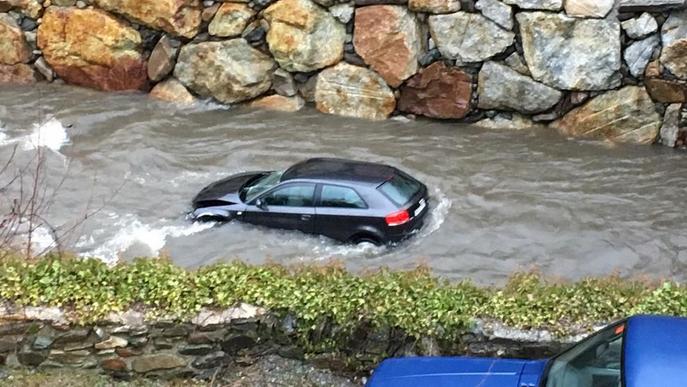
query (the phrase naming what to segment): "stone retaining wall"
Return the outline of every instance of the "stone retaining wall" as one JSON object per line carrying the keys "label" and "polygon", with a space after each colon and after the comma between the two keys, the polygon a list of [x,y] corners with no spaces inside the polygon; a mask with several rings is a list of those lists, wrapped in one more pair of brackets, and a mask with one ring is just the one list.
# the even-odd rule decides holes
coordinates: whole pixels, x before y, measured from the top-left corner
{"label": "stone retaining wall", "polygon": [[592,137],[631,143],[658,143],[677,148],[687,143],[682,107],[687,99],[687,7],[685,0],[243,0],[228,1],[202,0],[0,0],[0,83],[35,83],[38,79],[63,82],[104,90],[143,90],[160,99],[187,104],[206,97],[225,104],[245,104],[261,108],[295,112],[310,102],[324,113],[378,120],[397,114],[474,122],[486,128],[549,126],[568,136]]}
{"label": "stone retaining wall", "polygon": [[364,375],[386,356],[457,354],[537,358],[547,356],[559,351],[574,338],[557,340],[548,332],[522,332],[505,328],[497,324],[479,323],[457,343],[438,343],[429,338],[413,338],[393,328],[374,328],[361,322],[353,335],[345,338],[337,337],[337,327],[324,322],[310,332],[310,339],[319,344],[334,340],[340,343],[333,350],[306,348],[296,334],[298,321],[289,316],[282,318],[250,305],[242,304],[237,307],[222,311],[203,310],[193,319],[183,322],[167,320],[163,318],[146,321],[142,313],[130,311],[114,315],[99,323],[86,326],[71,324],[63,311],[57,308],[1,308],[0,313],[0,366],[38,368],[70,368],[89,369],[124,379],[136,376],[163,378],[188,377],[211,378],[220,369],[250,365],[263,357],[273,355],[307,361],[314,365],[347,375]]}

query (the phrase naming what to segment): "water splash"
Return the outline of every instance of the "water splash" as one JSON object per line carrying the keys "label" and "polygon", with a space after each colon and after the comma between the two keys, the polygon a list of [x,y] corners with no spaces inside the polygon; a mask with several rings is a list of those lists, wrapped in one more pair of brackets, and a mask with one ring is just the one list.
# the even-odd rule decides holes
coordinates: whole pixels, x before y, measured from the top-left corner
{"label": "water splash", "polygon": [[[81,249],[96,245],[98,246],[80,254],[85,257],[96,257],[110,264],[116,264],[122,255],[147,256],[157,256],[166,244],[169,238],[187,237],[213,227],[214,223],[183,223],[176,225],[151,225],[143,223],[133,215],[128,215],[113,224],[120,230],[103,242],[99,237],[102,232],[96,232],[80,240],[76,247]],[[116,214],[111,214],[110,218],[117,218]],[[125,254],[127,251],[134,254]]]}
{"label": "water splash", "polygon": [[22,146],[24,150],[32,150],[41,147],[47,148],[58,153],[62,147],[70,142],[67,132],[65,128],[60,121],[53,117],[52,117],[42,123],[33,125],[33,129],[32,133],[21,140]]}

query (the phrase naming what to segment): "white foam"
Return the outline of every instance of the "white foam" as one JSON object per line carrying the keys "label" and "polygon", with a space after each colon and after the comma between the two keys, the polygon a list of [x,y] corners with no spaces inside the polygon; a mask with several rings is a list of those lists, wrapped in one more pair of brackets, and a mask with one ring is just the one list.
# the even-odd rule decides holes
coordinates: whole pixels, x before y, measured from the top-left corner
{"label": "white foam", "polygon": [[[120,254],[135,245],[139,245],[145,247],[148,251],[144,252],[151,256],[157,256],[170,238],[184,237],[192,235],[212,227],[214,223],[199,223],[172,225],[154,226],[143,223],[132,215],[128,215],[114,224],[119,228],[118,232],[107,240],[98,242],[99,246],[94,249],[81,254],[82,256],[95,257],[103,260],[110,264],[114,264],[119,261]],[[77,247],[84,247],[84,245],[91,245],[100,238],[90,236],[81,240]]]}
{"label": "white foam", "polygon": [[10,139],[8,135],[2,131],[5,129],[0,125],[0,145],[16,144],[20,144],[22,149],[27,151],[42,148],[47,148],[58,153],[62,147],[70,142],[67,132],[65,128],[60,121],[53,117],[39,124],[33,124],[33,128],[31,134],[14,139]]}
{"label": "white foam", "polygon": [[29,150],[36,149],[40,147],[45,147],[57,152],[70,141],[66,130],[60,121],[53,117],[40,124],[34,124],[32,133],[23,139],[22,143],[24,150]]}
{"label": "white foam", "polygon": [[34,230],[31,236],[32,244],[32,250],[36,253],[40,253],[47,252],[51,249],[57,247],[57,244],[52,234],[47,227],[40,226]]}

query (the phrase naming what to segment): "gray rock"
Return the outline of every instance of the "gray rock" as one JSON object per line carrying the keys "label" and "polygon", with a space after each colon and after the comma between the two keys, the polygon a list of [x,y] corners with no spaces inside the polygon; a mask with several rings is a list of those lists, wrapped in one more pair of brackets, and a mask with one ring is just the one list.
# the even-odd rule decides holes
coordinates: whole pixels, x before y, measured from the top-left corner
{"label": "gray rock", "polygon": [[485,17],[493,21],[502,27],[508,30],[512,30],[514,25],[512,7],[497,0],[478,0],[475,6]]}
{"label": "gray rock", "polygon": [[663,122],[660,131],[660,142],[664,145],[672,148],[676,146],[678,138],[680,117],[681,115],[681,104],[670,104],[665,111]]}
{"label": "gray rock", "polygon": [[338,20],[342,23],[346,24],[351,21],[354,13],[354,3],[350,2],[348,3],[344,3],[335,5],[329,8],[329,12]]}
{"label": "gray rock", "polygon": [[506,4],[513,5],[517,6],[522,9],[537,10],[545,10],[558,11],[563,8],[563,0],[503,0]]}
{"label": "gray rock", "polygon": [[514,70],[522,74],[527,76],[531,76],[529,69],[521,56],[516,51],[509,56],[505,60],[505,64],[512,68]]}
{"label": "gray rock", "polygon": [[662,43],[663,47],[660,59],[661,64],[674,75],[681,79],[687,79],[687,10],[671,13],[669,17],[662,26]]}
{"label": "gray rock", "polygon": [[572,18],[559,14],[540,12],[522,12],[516,16],[519,22],[525,59],[534,79],[558,89],[571,90],[605,90],[619,86],[620,82],[621,54],[620,27],[618,22],[613,20],[587,19]]}
{"label": "gray rock", "polygon": [[439,14],[452,13],[461,10],[461,2],[458,0],[408,0],[408,8],[412,11],[418,13]]}
{"label": "gray rock", "polygon": [[441,15],[433,15],[429,17],[429,26],[431,35],[444,57],[451,59],[455,59],[460,63],[468,63],[481,62],[503,52],[514,42],[515,33],[503,29],[497,24],[478,14],[463,12],[458,12],[453,14]]}
{"label": "gray rock", "polygon": [[659,38],[656,34],[643,40],[635,42],[625,49],[624,58],[626,63],[631,73],[635,78],[639,78],[643,77],[645,69],[652,57],[654,52],[660,44]]}
{"label": "gray rock", "polygon": [[478,82],[479,108],[487,110],[493,109],[500,110],[513,110],[528,114],[538,113],[550,109],[559,102],[563,94],[559,91],[531,79],[504,65],[494,62],[486,62],[479,73]]}
{"label": "gray rock", "polygon": [[139,357],[133,359],[131,364],[132,368],[135,372],[142,373],[159,370],[167,370],[186,366],[186,361],[179,356],[168,354],[156,354],[152,355],[148,355]]}
{"label": "gray rock", "polygon": [[620,0],[618,5],[619,11],[624,12],[635,11],[639,10],[658,11],[674,8],[679,8],[685,6],[685,0]]}
{"label": "gray rock", "polygon": [[213,97],[223,103],[233,103],[255,98],[270,89],[273,70],[276,66],[272,58],[253,48],[244,39],[233,39],[219,42],[208,42],[187,45],[182,48],[174,71],[175,77],[187,87],[202,97]]}
{"label": "gray rock", "polygon": [[650,14],[645,12],[640,16],[636,18],[629,19],[621,23],[621,25],[626,34],[632,39],[641,39],[651,34],[652,34],[658,30],[658,25],[656,19]]}
{"label": "gray rock", "polygon": [[272,79],[272,89],[278,94],[289,97],[296,95],[297,91],[295,83],[292,75],[288,72],[282,69],[277,69],[274,73]]}
{"label": "gray rock", "polygon": [[42,56],[38,58],[34,64],[34,66],[39,73],[47,80],[45,81],[51,82],[53,81],[55,76],[54,72],[50,66],[47,63],[44,58]]}
{"label": "gray rock", "polygon": [[155,46],[149,58],[147,66],[148,76],[153,81],[159,81],[166,77],[173,70],[175,62],[174,62],[179,51],[179,42],[170,38],[166,35],[163,35]]}
{"label": "gray rock", "polygon": [[128,340],[124,338],[116,336],[110,336],[109,338],[103,341],[99,342],[94,345],[95,349],[106,349],[104,350],[124,347],[128,346]]}
{"label": "gray rock", "polygon": [[514,113],[516,114],[498,114],[490,118],[486,118],[475,123],[475,126],[486,129],[501,130],[520,130],[541,129],[545,128],[543,125],[535,123],[529,118],[520,114]]}

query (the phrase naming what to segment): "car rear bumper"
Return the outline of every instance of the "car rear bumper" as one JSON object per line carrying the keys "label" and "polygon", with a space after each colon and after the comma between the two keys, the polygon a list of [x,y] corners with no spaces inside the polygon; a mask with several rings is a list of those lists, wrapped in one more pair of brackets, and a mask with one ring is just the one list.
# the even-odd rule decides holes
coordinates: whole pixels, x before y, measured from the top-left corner
{"label": "car rear bumper", "polygon": [[403,225],[395,226],[388,226],[386,232],[386,239],[387,243],[398,243],[410,237],[419,231],[423,226],[428,213],[429,213],[429,199],[425,197],[426,206],[422,212]]}

